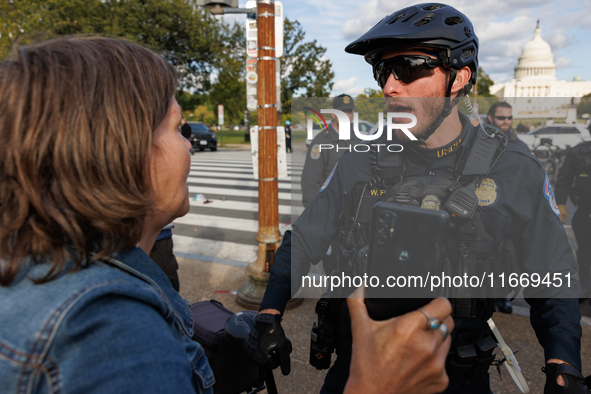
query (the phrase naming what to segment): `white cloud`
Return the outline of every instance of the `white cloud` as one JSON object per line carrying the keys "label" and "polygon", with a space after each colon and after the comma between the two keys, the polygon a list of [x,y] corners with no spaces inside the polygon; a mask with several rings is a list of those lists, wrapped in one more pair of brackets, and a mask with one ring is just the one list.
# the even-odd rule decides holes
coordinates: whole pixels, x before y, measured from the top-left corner
{"label": "white cloud", "polygon": [[361,94],[365,93],[365,88],[359,87],[353,87],[348,89],[343,92],[352,96],[357,96]]}
{"label": "white cloud", "polygon": [[553,51],[563,48],[569,45],[570,43],[568,38],[562,28],[554,31],[550,36],[544,37],[551,47]]}
{"label": "white cloud", "polygon": [[339,91],[341,90],[346,91],[349,89],[353,88],[358,79],[358,78],[354,76],[350,78],[345,80],[342,79],[337,81],[336,82],[333,86],[333,90],[337,90]]}
{"label": "white cloud", "polygon": [[[591,44],[586,38],[591,27],[591,18],[585,17],[591,13],[591,0],[481,0],[476,2],[471,0],[447,0],[446,3],[454,7],[469,17],[480,40],[479,61],[482,68],[498,83],[511,80],[514,74],[514,68],[525,44],[532,39],[537,20],[539,19],[543,38],[551,45],[556,60],[562,57],[572,58],[572,65],[568,65],[564,60],[556,61],[559,66],[563,65],[564,76],[556,75],[560,78],[572,79],[571,73],[578,67],[581,71],[576,71],[586,79],[591,79],[585,60],[591,58],[591,53],[588,49]],[[355,59],[344,53],[343,48],[353,40],[360,37],[384,17],[410,5],[406,0],[307,0],[289,1],[283,0],[287,18],[300,20],[306,32],[306,39],[316,39],[320,45],[327,47],[327,56],[331,59],[338,81],[334,88],[343,87],[338,93],[354,89],[356,85],[375,88],[375,83],[361,56]],[[346,81],[350,81],[353,74],[359,79],[350,86],[341,85]]]}
{"label": "white cloud", "polygon": [[570,67],[572,64],[572,63],[571,59],[563,57],[560,57],[555,60],[556,67],[557,69]]}

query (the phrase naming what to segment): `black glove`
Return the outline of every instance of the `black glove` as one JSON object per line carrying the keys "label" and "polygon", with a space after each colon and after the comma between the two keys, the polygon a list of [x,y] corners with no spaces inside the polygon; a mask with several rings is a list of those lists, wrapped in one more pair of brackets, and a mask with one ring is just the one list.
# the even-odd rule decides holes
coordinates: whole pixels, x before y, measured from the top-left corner
{"label": "black glove", "polygon": [[280,366],[284,376],[290,374],[290,359],[289,355],[292,351],[291,342],[286,337],[280,323],[282,319],[280,315],[266,314],[259,314],[255,319],[255,326],[250,332],[248,337],[243,344],[243,349],[251,360],[257,364],[272,370]]}
{"label": "black glove", "polygon": [[[541,370],[547,375],[546,382],[544,389],[544,394],[589,394],[591,392],[585,382],[585,379],[581,373],[574,367],[569,364],[563,364],[549,363]],[[566,384],[561,387],[557,382],[558,375],[562,375],[565,380]]]}

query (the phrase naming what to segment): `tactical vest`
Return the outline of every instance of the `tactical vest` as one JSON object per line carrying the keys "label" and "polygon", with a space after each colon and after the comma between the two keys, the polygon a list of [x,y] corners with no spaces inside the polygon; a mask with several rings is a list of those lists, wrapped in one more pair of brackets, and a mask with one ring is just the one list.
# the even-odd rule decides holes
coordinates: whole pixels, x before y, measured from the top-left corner
{"label": "tactical vest", "polygon": [[[506,259],[504,242],[495,244],[491,236],[486,231],[475,192],[504,151],[507,143],[506,135],[494,128],[488,126],[486,130],[477,129],[468,149],[457,162],[454,178],[448,178],[429,176],[404,178],[404,153],[389,153],[378,161],[377,152],[372,152],[370,160],[374,177],[369,183],[358,183],[350,195],[346,194],[339,244],[339,270],[359,276],[366,272],[371,210],[376,202],[383,201],[437,210],[444,209],[452,216],[447,248],[446,272],[452,275],[475,275],[479,277],[485,272],[491,273],[497,263]],[[481,300],[469,298],[470,294],[460,287],[451,294],[454,318],[471,319],[477,318],[482,305]]]}
{"label": "tactical vest", "polygon": [[582,147],[577,153],[577,158],[579,166],[576,170],[571,196],[572,201],[577,205],[582,205],[587,207],[591,206],[591,180],[591,144],[587,142],[587,145]]}
{"label": "tactical vest", "polygon": [[[368,183],[358,183],[351,192],[345,194],[339,242],[339,269],[354,275],[366,272],[371,210],[376,201],[384,201],[436,210],[445,209],[452,216],[447,248],[447,272],[454,275],[476,275],[480,272],[491,272],[500,262],[509,259],[507,249],[515,250],[504,240],[496,244],[486,230],[475,191],[490,172],[506,148],[507,138],[505,134],[490,125],[476,130],[467,150],[457,159],[453,178],[430,176],[404,178],[404,153],[390,153],[378,161],[377,151],[371,153],[370,161],[374,178]],[[454,341],[446,361],[446,371],[450,379],[465,379],[485,373],[494,360],[493,352],[497,344],[485,322],[492,313],[493,304],[490,299],[476,298],[466,298],[466,294],[457,293],[451,299],[453,310],[452,316],[456,319],[456,328],[453,333]],[[351,334],[347,330],[349,316],[340,315],[338,341],[349,344]]]}

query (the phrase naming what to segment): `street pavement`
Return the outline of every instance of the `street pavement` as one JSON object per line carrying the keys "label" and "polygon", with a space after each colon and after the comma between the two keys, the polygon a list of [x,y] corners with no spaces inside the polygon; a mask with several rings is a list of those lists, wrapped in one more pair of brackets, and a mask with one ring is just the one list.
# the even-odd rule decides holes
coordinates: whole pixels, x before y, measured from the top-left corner
{"label": "street pavement", "polygon": [[[257,213],[256,182],[253,178],[249,151],[243,150],[244,146],[234,146],[214,152],[197,152],[193,157],[190,177],[191,215],[175,222],[174,236],[175,250],[179,264],[179,274],[181,285],[181,295],[191,302],[213,299],[221,301],[228,309],[237,312],[245,309],[236,303],[236,291],[241,284],[248,281],[243,268],[256,257],[256,227]],[[310,328],[316,317],[314,310],[316,299],[305,299],[300,306],[285,312],[283,326],[294,347],[291,357],[292,373],[285,378],[278,369],[275,372],[279,393],[318,393],[326,371],[318,371],[309,365]],[[514,315],[496,313],[493,317],[509,347],[518,351],[517,358],[533,393],[542,393],[545,377],[540,369],[543,365],[543,351],[528,320],[529,310],[527,304],[522,300],[514,300]],[[280,183],[280,220],[282,233],[302,209],[299,203],[299,178],[303,164],[305,148],[304,144],[294,144],[294,154],[287,156],[293,186],[288,178]],[[586,303],[582,308],[583,320],[582,355],[584,376],[591,373],[591,307]],[[502,381],[494,367],[490,368],[493,393],[521,393],[505,369],[502,369]],[[213,202],[205,204],[192,200],[199,192]],[[567,226],[566,231],[572,246],[576,247],[571,228]],[[292,208],[290,197],[295,198],[292,217],[288,208]]]}
{"label": "street pavement", "polygon": [[[192,157],[188,182],[191,208],[188,214],[174,222],[173,238],[175,246],[175,253],[188,258],[245,267],[256,258],[258,248],[256,238],[258,227],[258,183],[253,174],[253,166],[250,151],[250,145],[238,145],[231,148],[221,148],[215,152],[196,152]],[[300,176],[303,166],[304,154],[300,151],[296,158],[288,154],[288,177],[279,178],[279,217],[281,233],[290,228],[291,223],[303,209],[301,203]],[[204,196],[194,200],[200,194]]]}

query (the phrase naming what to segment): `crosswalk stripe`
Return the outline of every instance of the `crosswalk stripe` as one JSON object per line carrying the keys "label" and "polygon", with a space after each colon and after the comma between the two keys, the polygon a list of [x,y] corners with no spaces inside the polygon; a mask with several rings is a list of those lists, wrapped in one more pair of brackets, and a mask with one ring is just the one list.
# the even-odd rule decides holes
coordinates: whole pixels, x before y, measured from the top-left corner
{"label": "crosswalk stripe", "polygon": [[[211,200],[211,203],[205,204],[197,201],[191,200],[189,205],[194,206],[222,209],[254,212],[258,212],[258,203],[252,202],[233,201],[227,200],[224,201],[220,200]],[[299,216],[303,211],[303,207],[299,206],[279,205],[279,215],[295,215]]]}
{"label": "crosswalk stripe", "polygon": [[[258,222],[256,214],[259,210],[258,199],[258,190],[259,182],[254,179],[252,159],[249,151],[199,152],[191,157],[191,169],[188,180],[189,185],[191,212],[181,218],[175,219],[176,230],[173,229],[174,253],[179,256],[205,261],[209,261],[243,267],[256,259],[258,252],[256,237],[258,230]],[[280,202],[279,209],[280,220],[293,222],[302,212],[300,183],[304,160],[294,156],[288,158],[288,177],[280,178],[278,183],[279,189],[278,198]],[[202,194],[211,201],[206,204],[195,200],[196,194]],[[291,228],[291,223],[280,223],[279,228],[281,233]]]}
{"label": "crosswalk stripe", "polygon": [[[235,171],[241,173],[253,173],[252,165],[248,166],[242,166],[232,165],[224,163],[216,163],[200,164],[192,162],[191,167],[192,170],[197,170],[202,171],[206,170],[211,171],[220,171],[224,172]],[[300,168],[294,168],[288,165],[288,173],[293,172],[300,172],[303,170]]]}
{"label": "crosswalk stripe", "polygon": [[[216,194],[232,196],[258,197],[258,190],[247,190],[227,188],[218,188],[203,186],[197,186],[189,185],[189,193],[199,193],[203,194],[207,197],[208,193],[212,194]],[[296,193],[278,192],[278,198],[280,199],[297,201],[301,201],[302,197],[301,193]]]}
{"label": "crosswalk stripe", "polygon": [[[245,219],[232,218],[228,218],[217,216],[200,215],[198,214],[189,213],[184,216],[176,219],[174,223],[196,226],[197,227],[209,227],[221,229],[246,231],[255,233],[258,232],[258,221]],[[291,229],[289,224],[280,223],[279,227],[281,233],[286,229]]]}
{"label": "crosswalk stripe", "polygon": [[242,262],[244,267],[257,259],[258,247],[254,245],[248,245],[224,241],[214,241],[186,236],[175,235],[173,231],[174,254],[181,254],[211,256],[221,259],[236,261],[238,260]]}
{"label": "crosswalk stripe", "polygon": [[231,218],[225,218],[217,216],[208,216],[189,213],[184,216],[176,219],[174,223],[186,224],[188,225],[210,227],[231,230],[239,229],[242,231],[258,232],[258,222],[254,220]]}
{"label": "crosswalk stripe", "polygon": [[[226,185],[243,186],[254,187],[258,188],[259,182],[255,180],[249,180],[237,179],[231,180],[200,177],[193,177],[189,176],[188,179],[189,184],[193,183],[197,183],[215,185]],[[292,189],[292,183],[289,181],[285,182],[279,181],[277,186],[281,189]]]}
{"label": "crosswalk stripe", "polygon": [[[213,172],[195,171],[191,171],[189,175],[199,177],[206,179],[219,178],[230,178],[235,179],[254,180],[252,172],[239,173],[235,172],[223,172],[217,171]],[[288,176],[287,178],[281,177],[279,179],[280,182],[290,182],[294,185],[299,185],[300,183],[301,177],[297,176],[293,177]]]}

